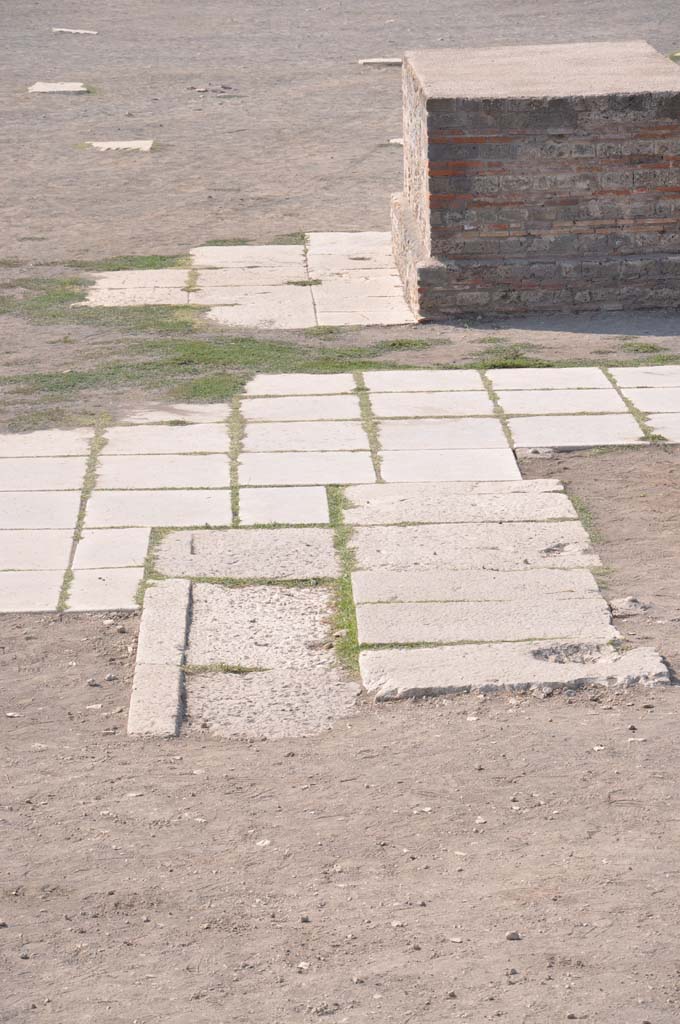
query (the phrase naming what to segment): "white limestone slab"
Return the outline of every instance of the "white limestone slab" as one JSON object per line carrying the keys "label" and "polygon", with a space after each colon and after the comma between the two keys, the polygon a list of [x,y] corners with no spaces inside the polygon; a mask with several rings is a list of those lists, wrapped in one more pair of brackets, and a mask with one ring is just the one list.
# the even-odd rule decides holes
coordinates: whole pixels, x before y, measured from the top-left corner
{"label": "white limestone slab", "polygon": [[427,392],[485,390],[481,375],[476,370],[382,370],[365,372],[363,376],[366,387],[372,392]]}
{"label": "white limestone slab", "polygon": [[616,413],[628,411],[625,403],[614,389],[597,388],[587,389],[568,389],[503,391],[496,393],[499,403],[504,412],[510,414],[527,414],[531,415],[546,414]]}
{"label": "white limestone slab", "polygon": [[493,403],[485,391],[446,391],[444,392],[419,392],[415,393],[403,392],[370,393],[370,403],[375,416],[381,418],[432,417],[489,416],[494,414]]}
{"label": "white limestone slab", "polygon": [[390,602],[462,602],[466,601],[485,602],[520,602],[536,600],[538,595],[546,598],[568,600],[598,594],[597,584],[591,572],[586,569],[532,569],[497,571],[489,570],[441,570],[435,568],[427,570],[360,570],[352,573],[352,587],[355,604]]}
{"label": "white limestone slab", "polygon": [[265,286],[279,286],[289,284],[295,280],[308,280],[306,269],[298,267],[297,263],[284,262],[277,266],[233,266],[198,270],[196,284],[199,289],[210,291],[214,289],[228,289],[236,287],[255,289]]}
{"label": "white limestone slab", "polygon": [[47,529],[43,530],[18,529],[3,531],[0,535],[0,570],[58,570],[63,574],[68,565],[73,537],[73,530]]}
{"label": "white limestone slab", "polygon": [[227,454],[198,455],[173,455],[117,455],[100,457],[97,468],[97,487],[103,489],[218,488],[230,487],[230,462]]}
{"label": "white limestone slab", "polygon": [[530,568],[579,568],[599,565],[599,560],[592,549],[586,532],[578,521],[567,522],[477,523],[459,523],[454,531],[449,524],[356,527],[349,543],[356,552],[356,569],[424,569],[428,568],[508,570]]}
{"label": "white limestone slab", "polygon": [[336,578],[340,573],[338,557],[335,551],[332,532],[324,527],[275,528],[222,531],[178,531],[167,534],[161,541],[156,551],[155,563],[157,571],[166,576],[289,580],[323,578]]}
{"label": "white limestone slab", "polygon": [[0,612],[16,612],[55,611],[57,606],[64,575],[62,571],[48,571],[26,572],[0,572]]}
{"label": "white limestone slab", "polygon": [[366,232],[311,232],[306,235],[308,256],[312,257],[321,254],[333,254],[338,253],[352,256],[368,254],[376,252],[392,253],[392,241],[390,232],[364,231]]}
{"label": "white limestone slab", "polygon": [[640,426],[630,414],[606,415],[557,416],[539,416],[510,418],[508,422],[516,447],[584,447],[619,444],[624,445],[645,443]]}
{"label": "white limestone slab", "polygon": [[183,673],[181,667],[169,665],[147,665],[137,664],[135,669],[128,718],[127,733],[132,736],[142,736],[168,739],[177,736],[183,712]]}
{"label": "white limestone slab", "polygon": [[17,490],[36,491],[80,489],[84,478],[87,462],[85,457],[55,457],[17,458],[0,459],[0,491]]}
{"label": "white limestone slab", "polygon": [[76,491],[4,491],[0,503],[0,530],[73,530],[77,519],[80,502],[80,493]]}
{"label": "white limestone slab", "polygon": [[220,294],[216,295],[217,289],[201,289],[188,295],[190,304],[211,306],[207,314],[208,318],[226,326],[268,329],[302,329],[316,326],[317,321],[310,288],[283,285],[254,289],[220,289]]}
{"label": "white limestone slab", "polygon": [[362,644],[450,643],[534,640],[538,638],[605,641],[616,638],[619,634],[611,624],[609,608],[600,595],[592,595],[585,598],[553,599],[543,594],[535,594],[518,601],[482,601],[379,603],[357,605],[358,640]]}
{"label": "white limestone slab", "polygon": [[73,564],[74,569],[124,568],[144,565],[150,538],[150,530],[146,528],[123,528],[121,529],[108,529],[84,530],[76,549]]}
{"label": "white limestone slab", "polygon": [[369,270],[392,271],[396,270],[393,254],[389,250],[379,251],[371,251],[367,250],[363,252],[347,253],[341,251],[322,253],[308,253],[308,267],[311,278],[324,280],[339,275],[351,274],[357,271],[364,272]]}
{"label": "white limestone slab", "polygon": [[11,458],[49,456],[72,456],[87,455],[94,432],[88,428],[78,428],[73,430],[48,430],[11,434],[0,434],[0,458]]}
{"label": "white limestone slab", "polygon": [[245,385],[245,393],[249,396],[285,396],[308,395],[332,395],[349,393],[355,391],[355,383],[353,375],[349,373],[329,374],[320,374],[292,373],[290,374],[258,374]]}
{"label": "white limestone slab", "polygon": [[646,413],[654,412],[663,413],[680,413],[680,386],[676,387],[648,387],[632,388],[623,390],[623,394],[640,411]]}
{"label": "white limestone slab", "polygon": [[402,59],[398,57],[380,57],[376,58],[359,59],[358,63],[360,65],[366,66],[387,67],[400,67],[402,64]]}
{"label": "white limestone slab", "polygon": [[85,520],[85,528],[146,526],[151,527],[225,526],[231,524],[230,492],[226,490],[174,490],[108,491],[100,490],[94,492],[88,501]]}
{"label": "white limestone slab", "polygon": [[28,88],[28,93],[65,94],[79,94],[86,93],[89,91],[83,82],[37,82]]}
{"label": "white limestone slab", "polygon": [[241,488],[239,492],[239,512],[241,525],[302,524],[327,524],[329,520],[329,512],[325,488],[318,486],[306,487],[273,487]]}
{"label": "white limestone slab", "polygon": [[399,277],[392,273],[387,271],[368,277],[349,275],[341,277],[327,278],[317,285],[311,286],[318,313],[329,311],[333,312],[370,310],[376,307],[393,308],[394,301],[403,302],[402,286]]}
{"label": "white limestone slab", "polygon": [[107,288],[95,286],[88,292],[86,300],[82,305],[92,307],[106,307],[110,308],[119,307],[177,305],[188,305],[190,293],[180,288]]}
{"label": "white limestone slab", "polygon": [[160,288],[167,289],[184,289],[188,286],[189,272],[188,268],[162,268],[160,269],[144,269],[101,272],[93,275],[96,282],[96,287],[103,289],[140,289],[144,290]]}
{"label": "white limestone slab", "polygon": [[539,493],[532,489],[522,492],[478,493],[461,493],[456,483],[436,483],[359,485],[348,487],[345,493],[346,507],[344,514],[345,522],[354,525],[366,525],[438,522],[442,523],[473,522],[543,521],[550,519],[576,519],[577,515],[570,501],[564,493],[556,492]]}
{"label": "white limestone slab", "polygon": [[294,452],[285,454],[265,453],[248,453],[241,456],[238,471],[240,484],[253,486],[274,485],[341,484],[375,482],[375,473],[369,452]]}
{"label": "white limestone slab", "polygon": [[673,365],[645,366],[620,368],[612,368],[610,371],[617,384],[622,388],[674,387],[680,387],[680,364]]}
{"label": "white limestone slab", "polygon": [[165,423],[172,421],[185,421],[189,423],[222,423],[227,421],[231,412],[230,404],[224,403],[207,403],[203,404],[181,403],[164,403],[133,411],[126,415],[123,422],[127,424],[142,424]]}
{"label": "white limestone slab", "polygon": [[648,426],[656,433],[662,435],[670,442],[675,443],[680,442],[680,414],[666,413],[668,414],[655,414],[650,416],[648,420]]}
{"label": "white limestone slab", "polygon": [[406,451],[384,451],[381,456],[381,471],[384,482],[477,481],[521,480],[521,475],[513,454],[509,449],[500,449],[461,449]]}
{"label": "white limestone slab", "polygon": [[208,423],[208,424],[174,425],[122,426],[109,428],[105,436],[106,440],[105,455],[156,454],[222,453],[229,450],[228,432],[225,425]]}
{"label": "white limestone slab", "polygon": [[340,312],[333,312],[326,310],[319,310],[317,314],[319,326],[392,326],[419,322],[403,299],[389,300],[373,300],[360,310]]}
{"label": "white limestone slab", "polygon": [[360,419],[361,413],[358,397],[351,395],[339,395],[319,396],[302,395],[298,397],[246,398],[241,403],[241,412],[245,420],[278,421],[331,420],[345,420]]}
{"label": "white limestone slab", "polygon": [[71,611],[130,609],[138,607],[136,593],[144,572],[141,567],[134,568],[113,568],[79,569],[74,571],[67,601],[67,609]]}
{"label": "white limestone slab", "polygon": [[225,246],[199,246],[190,250],[192,265],[197,268],[242,268],[247,269],[258,268],[275,269],[286,267],[295,272],[295,277],[302,278],[307,277],[304,247],[300,245],[266,245],[262,246],[250,245],[227,245]]}
{"label": "white limestone slab", "polygon": [[123,140],[101,141],[89,141],[87,144],[96,150],[101,151],[129,151],[150,152],[153,145],[153,139],[145,140]]}
{"label": "white limestone slab", "polygon": [[56,27],[52,27],[52,32],[56,34],[90,35],[98,35],[98,30],[90,30]]}
{"label": "white limestone slab", "polygon": [[177,667],[184,663],[191,613],[192,586],[187,580],[173,579],[154,582],[147,587],[144,596],[144,606],[139,633],[136,661],[136,666],[145,665],[152,666],[171,665]]}
{"label": "white limestone slab", "polygon": [[250,422],[247,426],[243,442],[243,450],[260,452],[275,451],[344,451],[369,450],[369,444],[367,436],[360,422],[352,419],[352,421],[311,421],[278,423]]}
{"label": "white limestone slab", "polygon": [[586,368],[580,367],[571,368],[535,368],[497,369],[488,371],[488,376],[495,390],[529,390],[589,388],[611,388],[612,384],[600,369],[595,367]]}
{"label": "white limestone slab", "polygon": [[508,442],[498,419],[484,418],[450,419],[424,419],[388,420],[378,422],[379,441],[383,450],[400,451],[415,450],[480,449],[508,448]]}
{"label": "white limestone slab", "polygon": [[460,644],[455,646],[411,649],[391,649],[361,652],[360,667],[364,687],[379,701],[469,692],[522,691],[543,687],[558,688],[581,688],[587,686],[616,687],[666,685],[671,682],[668,668],[658,654],[648,647],[617,654],[610,645],[559,641],[536,641],[522,643]]}

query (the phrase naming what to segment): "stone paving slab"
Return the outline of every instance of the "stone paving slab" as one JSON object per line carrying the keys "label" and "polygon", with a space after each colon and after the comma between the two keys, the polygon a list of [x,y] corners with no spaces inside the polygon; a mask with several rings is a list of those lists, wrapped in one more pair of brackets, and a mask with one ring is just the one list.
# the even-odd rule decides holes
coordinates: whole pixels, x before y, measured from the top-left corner
{"label": "stone paving slab", "polygon": [[396,326],[418,322],[403,300],[387,303],[366,305],[361,311],[339,312],[324,311],[318,313],[318,326]]}
{"label": "stone paving slab", "polygon": [[481,375],[476,370],[380,370],[365,372],[363,376],[366,387],[373,392],[427,392],[485,390]]}
{"label": "stone paving slab", "polygon": [[150,288],[105,288],[96,286],[90,290],[86,299],[81,305],[92,307],[132,307],[137,306],[188,305],[190,293],[182,289],[162,287]]}
{"label": "stone paving slab", "polygon": [[293,374],[258,374],[245,385],[245,393],[249,396],[284,396],[307,395],[331,395],[348,393],[355,390],[355,381],[353,375],[349,373],[329,374]]}
{"label": "stone paving slab", "polygon": [[190,249],[191,264],[197,268],[250,268],[254,267],[275,268],[285,265],[296,271],[299,277],[306,277],[306,268],[304,248],[302,245],[236,245],[232,246],[201,246]]}
{"label": "stone paving slab", "polygon": [[45,570],[60,571],[63,575],[68,565],[73,539],[73,529],[18,529],[3,531],[0,535],[0,571],[11,570]]}
{"label": "stone paving slab", "polygon": [[359,421],[315,421],[289,422],[280,423],[252,422],[248,424],[243,440],[243,450],[259,452],[325,451],[348,451],[369,450],[368,437]]}
{"label": "stone paving slab", "polygon": [[142,139],[138,140],[118,140],[96,141],[89,141],[85,144],[100,152],[115,151],[129,151],[142,152],[146,153],[151,151],[153,146],[153,139]]}
{"label": "stone paving slab", "polygon": [[202,290],[222,289],[235,287],[251,289],[256,289],[265,286],[276,286],[289,284],[296,279],[296,275],[303,274],[302,280],[306,280],[306,272],[288,263],[277,267],[247,266],[237,266],[214,269],[199,270],[197,273],[196,286]]}
{"label": "stone paving slab", "polygon": [[240,484],[246,486],[321,485],[375,482],[375,473],[370,455],[366,452],[337,452],[254,453],[248,453],[240,457],[238,471]]}
{"label": "stone paving slab", "polygon": [[232,520],[231,513],[230,494],[229,490],[172,490],[111,491],[97,490],[91,496],[86,507],[85,528],[110,527],[133,527],[138,526],[159,527],[230,526]]}
{"label": "stone paving slab", "polygon": [[208,578],[296,580],[339,577],[340,571],[338,558],[334,548],[332,531],[323,528],[281,528],[217,531],[179,531],[168,534],[161,540],[155,555],[155,564],[158,572],[166,576]]}
{"label": "stone paving slab", "polygon": [[209,319],[228,326],[270,329],[303,329],[317,326],[317,320],[310,287],[282,285],[247,289],[243,288],[221,289],[203,289],[189,293],[189,303],[195,305],[212,305],[207,315]]}
{"label": "stone paving slab", "polygon": [[454,531],[448,524],[431,524],[412,526],[377,526],[355,527],[349,542],[355,552],[357,569],[482,569],[499,570],[535,567],[548,568],[579,568],[599,565],[599,559],[592,549],[586,532],[578,520],[542,523],[459,523]]}
{"label": "stone paving slab", "polygon": [[463,450],[437,450],[384,451],[381,456],[381,471],[384,482],[482,481],[521,480],[521,475],[513,454],[509,449]]}
{"label": "stone paving slab", "polygon": [[519,643],[461,644],[455,646],[411,649],[393,649],[363,651],[360,656],[362,681],[367,690],[379,701],[470,692],[521,691],[544,688],[576,689],[588,686],[615,688],[637,685],[647,686],[671,684],[669,672],[662,658],[649,647],[618,654],[610,645],[559,641],[534,641]]}
{"label": "stone paving slab", "polygon": [[608,606],[599,595],[569,599],[552,599],[539,592],[521,601],[482,601],[378,603],[360,604],[357,608],[358,639],[361,644],[451,643],[531,640],[538,638],[606,641],[620,635],[611,625]]}
{"label": "stone paving slab", "polygon": [[231,412],[230,404],[224,403],[201,404],[183,403],[163,403],[128,413],[123,420],[123,424],[143,424],[166,423],[170,421],[185,421],[189,423],[223,423],[227,421]]}
{"label": "stone paving slab", "polygon": [[144,611],[140,625],[137,650],[136,665],[166,665],[179,666],[183,665],[191,613],[192,588],[188,580],[175,580],[155,581],[147,588],[144,597]]}
{"label": "stone paving slab", "polygon": [[188,268],[165,268],[161,269],[128,270],[103,272],[93,275],[98,289],[126,289],[141,290],[161,288],[166,289],[184,289],[188,286],[189,274]]}
{"label": "stone paving slab", "polygon": [[360,570],[352,573],[352,587],[355,604],[419,602],[510,601],[520,602],[531,601],[539,593],[550,599],[570,599],[598,594],[597,584],[591,572],[586,569],[532,569],[499,571],[487,570],[432,570]]}
{"label": "stone paving slab", "polygon": [[390,451],[464,449],[481,449],[508,448],[508,443],[500,423],[497,419],[479,417],[466,419],[415,419],[378,421],[379,441],[383,451]]}
{"label": "stone paving slab", "polygon": [[392,253],[392,242],[390,232],[367,231],[357,232],[309,232],[306,237],[307,241],[307,249],[309,256],[338,253],[350,256],[359,256],[376,252]]}
{"label": "stone paving slab", "polygon": [[136,593],[143,576],[142,566],[135,568],[100,568],[75,570],[67,599],[67,609],[73,611],[107,610],[114,609],[133,609],[138,607]]}
{"label": "stone paving slab", "polygon": [[623,394],[640,411],[646,413],[680,413],[680,386],[676,387],[647,387],[624,389]]}
{"label": "stone paving slab", "polygon": [[149,545],[150,528],[134,528],[104,529],[84,530],[75,552],[73,564],[73,569],[92,569],[143,566]]}
{"label": "stone paving slab", "polygon": [[307,487],[275,487],[241,488],[239,492],[239,507],[240,521],[242,525],[298,524],[329,524],[329,511],[325,488],[318,486]]}
{"label": "stone paving slab", "polygon": [[87,455],[94,433],[90,428],[78,428],[73,430],[47,430],[13,434],[0,434],[0,458],[75,456]]}
{"label": "stone paving slab", "polygon": [[0,573],[0,612],[18,612],[51,611],[56,610],[64,575],[63,571],[9,571]]}
{"label": "stone paving slab", "polygon": [[488,371],[487,375],[496,391],[509,390],[530,390],[591,388],[612,388],[612,384],[599,368],[572,367],[574,368],[549,368],[493,369]]}
{"label": "stone paving slab", "polygon": [[459,392],[422,392],[416,393],[398,392],[370,393],[370,402],[374,415],[379,418],[434,417],[487,416],[494,415],[494,408],[490,398],[485,392],[479,391]]}
{"label": "stone paving slab", "polygon": [[230,461],[226,453],[205,455],[101,455],[97,468],[97,487],[104,489],[212,488],[230,487]]}
{"label": "stone paving slab", "polygon": [[383,525],[405,523],[433,523],[539,521],[554,519],[576,519],[577,515],[570,501],[565,494],[557,492],[538,492],[533,489],[523,492],[478,493],[460,492],[452,482],[414,484],[381,484],[348,487],[344,495],[348,506],[344,513],[345,522],[356,525]]}
{"label": "stone paving slab", "polygon": [[142,665],[138,664],[135,669],[129,709],[127,730],[129,735],[133,736],[163,738],[172,738],[178,735],[183,708],[183,673],[181,667],[169,665]]}
{"label": "stone paving slab", "polygon": [[622,388],[674,387],[680,387],[680,365],[663,365],[659,366],[647,366],[616,368],[612,368],[610,372],[617,384]]}
{"label": "stone paving slab", "polygon": [[81,489],[88,461],[84,458],[72,457],[51,457],[23,458],[0,458],[0,491],[39,491]]}
{"label": "stone paving slab", "polygon": [[667,413],[665,414],[655,414],[650,416],[648,420],[648,424],[652,431],[663,436],[670,442],[676,443],[680,442],[680,414]]}
{"label": "stone paving slab", "polygon": [[178,425],[148,425],[111,427],[106,433],[105,455],[212,453],[229,451],[228,431],[224,425],[208,423],[204,424]]}
{"label": "stone paving slab", "polygon": [[241,404],[241,412],[245,420],[277,421],[330,420],[339,420],[360,419],[361,414],[358,397],[352,395],[302,396],[296,397],[256,397],[244,399]]}
{"label": "stone paving slab", "polygon": [[88,89],[83,82],[37,82],[28,88],[28,93],[63,94],[79,94],[88,93]]}
{"label": "stone paving slab", "polygon": [[606,415],[556,416],[540,416],[509,418],[508,423],[516,447],[589,447],[605,445],[629,445],[646,443],[641,428],[631,415]]}
{"label": "stone paving slab", "polygon": [[527,414],[532,415],[545,414],[624,413],[628,411],[625,403],[614,389],[596,388],[584,389],[563,390],[557,389],[540,391],[534,390],[501,391],[497,393],[498,403],[506,414]]}
{"label": "stone paving slab", "polygon": [[80,493],[76,491],[5,491],[0,502],[0,530],[64,530],[71,530],[75,527],[80,503]]}

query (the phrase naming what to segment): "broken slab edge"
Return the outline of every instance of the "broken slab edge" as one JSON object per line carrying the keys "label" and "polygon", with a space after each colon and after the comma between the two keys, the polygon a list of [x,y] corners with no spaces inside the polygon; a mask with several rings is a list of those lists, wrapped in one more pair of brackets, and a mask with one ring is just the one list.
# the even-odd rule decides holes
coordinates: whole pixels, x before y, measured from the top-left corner
{"label": "broken slab edge", "polygon": [[175,666],[137,664],[135,671],[129,709],[127,731],[129,736],[143,736],[161,738],[173,738],[178,735],[184,707],[184,675],[182,669]]}

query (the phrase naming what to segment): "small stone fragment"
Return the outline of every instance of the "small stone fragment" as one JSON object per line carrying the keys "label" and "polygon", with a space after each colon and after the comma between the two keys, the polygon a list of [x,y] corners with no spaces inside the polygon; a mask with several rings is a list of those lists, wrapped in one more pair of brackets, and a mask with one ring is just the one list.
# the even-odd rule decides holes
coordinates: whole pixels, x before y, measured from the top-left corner
{"label": "small stone fragment", "polygon": [[519,941],[521,938],[520,934],[516,931],[508,931],[505,936],[507,940],[512,941]]}

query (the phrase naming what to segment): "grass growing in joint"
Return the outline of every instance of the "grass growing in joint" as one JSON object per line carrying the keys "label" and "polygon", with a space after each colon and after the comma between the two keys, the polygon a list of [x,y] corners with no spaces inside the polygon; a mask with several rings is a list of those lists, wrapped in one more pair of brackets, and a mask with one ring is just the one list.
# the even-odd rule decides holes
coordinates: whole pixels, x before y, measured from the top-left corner
{"label": "grass growing in joint", "polygon": [[240,505],[239,494],[238,463],[245,426],[240,409],[240,396],[234,396],[229,424],[230,447],[229,451],[232,525],[236,527],[240,526]]}
{"label": "grass growing in joint", "polygon": [[80,501],[69,558],[57,605],[57,611],[65,610],[74,576],[72,567],[77,545],[82,537],[87,503],[94,489],[96,478],[96,470],[99,456],[105,444],[104,432],[107,424],[101,420],[95,430],[95,434],[91,443],[81,493]]}
{"label": "grass growing in joint", "polygon": [[334,536],[334,545],[340,562],[341,570],[340,578],[334,582],[336,600],[333,627],[335,638],[335,649],[338,659],[347,669],[356,674],[359,670],[359,647],[355,607],[352,593],[351,574],[355,566],[355,558],[350,546],[351,528],[344,521],[344,511],[345,502],[343,489],[338,486],[328,486],[327,492],[330,520]]}
{"label": "grass growing in joint", "polygon": [[355,376],[359,400],[361,421],[368,438],[371,457],[377,481],[382,482],[379,436],[377,422],[374,416],[365,382],[362,374],[358,372]]}

